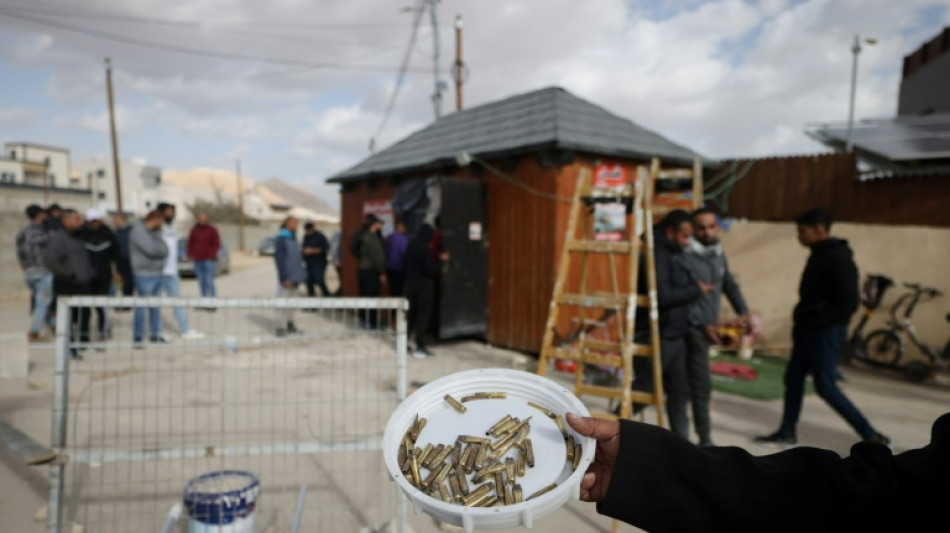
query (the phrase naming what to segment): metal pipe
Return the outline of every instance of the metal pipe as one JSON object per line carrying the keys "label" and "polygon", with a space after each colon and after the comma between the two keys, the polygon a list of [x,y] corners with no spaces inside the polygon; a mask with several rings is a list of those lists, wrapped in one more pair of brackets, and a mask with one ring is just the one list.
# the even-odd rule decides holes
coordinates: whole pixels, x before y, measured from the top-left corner
{"label": "metal pipe", "polygon": [[[396,387],[397,399],[401,402],[406,398],[407,392],[407,319],[408,302],[405,298],[399,298],[400,302],[395,311],[396,317],[396,360],[397,372]],[[407,512],[405,496],[398,486],[395,489],[397,496],[397,506],[396,529],[397,533],[406,533]]]}
{"label": "metal pipe", "polygon": [[56,316],[56,328],[54,373],[53,412],[51,434],[51,446],[57,455],[50,467],[50,486],[48,504],[47,529],[49,533],[60,533],[65,466],[62,455],[66,442],[69,365],[70,354],[69,349],[70,321],[71,309],[74,305],[72,298],[60,298],[59,309]]}
{"label": "metal pipe", "polygon": [[853,55],[851,77],[849,109],[845,151],[850,153],[853,149],[853,142],[852,138],[853,132],[853,127],[855,100],[857,71],[858,57],[861,50],[859,35],[855,35],[853,45],[851,49]]}
{"label": "metal pipe", "polygon": [[291,533],[297,533],[299,529],[300,524],[305,500],[307,493],[307,485],[301,485],[296,508],[294,518],[291,529]]}

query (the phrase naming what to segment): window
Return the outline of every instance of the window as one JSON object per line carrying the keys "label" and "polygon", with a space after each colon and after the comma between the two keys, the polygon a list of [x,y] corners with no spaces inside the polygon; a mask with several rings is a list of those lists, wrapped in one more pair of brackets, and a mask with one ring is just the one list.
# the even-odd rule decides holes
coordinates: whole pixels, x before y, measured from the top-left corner
{"label": "window", "polygon": [[102,178],[106,177],[105,176],[105,172],[104,169],[101,168],[96,171],[96,173],[97,177]]}
{"label": "window", "polygon": [[16,154],[17,154],[16,150],[11,150],[10,153],[10,159],[16,159]]}
{"label": "window", "polygon": [[106,193],[104,192],[99,192],[98,195],[98,199],[100,200],[104,200],[106,197]]}
{"label": "window", "polygon": [[13,173],[3,172],[1,173],[0,174],[0,183],[13,183],[14,181],[15,176]]}
{"label": "window", "polygon": [[55,187],[56,185],[56,179],[55,174],[50,173],[48,176],[49,182],[50,187]]}

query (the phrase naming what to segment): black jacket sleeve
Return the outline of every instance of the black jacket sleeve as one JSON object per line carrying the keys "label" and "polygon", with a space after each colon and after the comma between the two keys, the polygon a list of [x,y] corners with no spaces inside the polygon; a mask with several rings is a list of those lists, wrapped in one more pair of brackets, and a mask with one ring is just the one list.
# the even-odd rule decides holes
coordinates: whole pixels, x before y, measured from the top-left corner
{"label": "black jacket sleeve", "polygon": [[875,532],[912,531],[918,533],[950,531],[950,519],[945,510],[950,497],[950,413],[935,422],[930,445],[894,456],[885,446],[866,443],[855,444],[849,457],[844,459],[831,451],[803,447],[758,458],[737,447],[699,448],[661,428],[622,420],[620,449],[606,498],[598,506],[599,512],[654,533],[677,532],[835,532],[848,531]]}
{"label": "black jacket sleeve", "polygon": [[829,257],[826,265],[827,279],[827,288],[829,296],[829,306],[830,322],[835,323],[842,323],[846,324],[857,309],[859,302],[859,284],[857,266],[851,257],[836,254]]}
{"label": "black jacket sleeve", "polygon": [[673,281],[674,271],[673,258],[671,254],[665,253],[654,253],[656,271],[657,287],[657,300],[659,308],[664,309],[690,304],[698,299],[703,295],[697,283],[691,283],[682,287],[677,286]]}

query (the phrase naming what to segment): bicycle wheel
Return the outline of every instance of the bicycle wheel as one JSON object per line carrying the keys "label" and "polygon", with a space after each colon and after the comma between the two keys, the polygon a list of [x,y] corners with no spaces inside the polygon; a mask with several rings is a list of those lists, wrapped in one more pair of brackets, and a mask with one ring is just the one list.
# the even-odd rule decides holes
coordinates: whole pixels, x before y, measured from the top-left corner
{"label": "bicycle wheel", "polygon": [[890,330],[880,329],[869,334],[865,339],[864,350],[867,358],[873,363],[890,366],[896,365],[902,356],[903,352],[903,345],[899,336]]}

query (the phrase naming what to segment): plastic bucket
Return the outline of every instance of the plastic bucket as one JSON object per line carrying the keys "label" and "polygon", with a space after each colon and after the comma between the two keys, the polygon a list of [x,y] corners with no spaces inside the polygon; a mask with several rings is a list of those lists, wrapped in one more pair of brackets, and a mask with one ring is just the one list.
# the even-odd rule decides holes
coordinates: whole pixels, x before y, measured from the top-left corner
{"label": "plastic bucket", "polygon": [[254,513],[261,490],[259,480],[251,472],[231,470],[223,470],[208,473],[190,480],[184,489],[183,502],[188,514],[188,533],[254,533]]}

